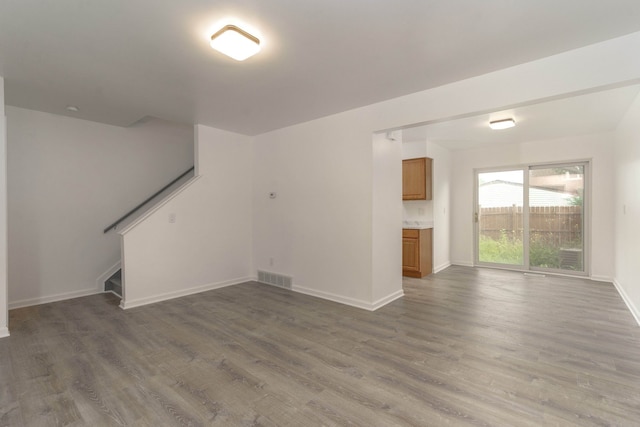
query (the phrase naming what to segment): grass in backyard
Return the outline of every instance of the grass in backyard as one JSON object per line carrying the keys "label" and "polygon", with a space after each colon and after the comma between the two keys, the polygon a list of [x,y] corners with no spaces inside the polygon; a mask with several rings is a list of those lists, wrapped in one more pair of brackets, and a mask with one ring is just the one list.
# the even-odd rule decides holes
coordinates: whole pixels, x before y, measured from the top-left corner
{"label": "grass in backyard", "polygon": [[479,260],[482,262],[497,263],[515,265],[523,265],[523,244],[521,240],[511,238],[506,235],[506,233],[502,233],[499,239],[495,240],[487,236],[480,235],[479,248]]}
{"label": "grass in backyard", "polygon": [[[479,249],[479,257],[481,262],[496,263],[514,265],[523,265],[523,244],[520,239],[509,237],[506,232],[501,234],[500,238],[496,239],[483,235],[480,236]],[[537,236],[532,236],[530,244],[530,262],[531,266],[543,268],[560,268],[559,248],[546,243],[542,239]],[[580,247],[580,241],[577,247]]]}

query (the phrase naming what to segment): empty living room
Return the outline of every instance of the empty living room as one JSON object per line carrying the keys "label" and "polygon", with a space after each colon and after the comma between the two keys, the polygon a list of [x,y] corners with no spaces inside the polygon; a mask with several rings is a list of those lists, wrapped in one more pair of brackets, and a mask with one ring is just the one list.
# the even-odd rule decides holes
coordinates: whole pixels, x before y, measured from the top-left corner
{"label": "empty living room", "polygon": [[377,2],[185,1],[38,2],[0,1],[0,286],[0,426],[636,426],[640,417],[640,55],[640,2],[580,0],[522,2],[455,0]]}

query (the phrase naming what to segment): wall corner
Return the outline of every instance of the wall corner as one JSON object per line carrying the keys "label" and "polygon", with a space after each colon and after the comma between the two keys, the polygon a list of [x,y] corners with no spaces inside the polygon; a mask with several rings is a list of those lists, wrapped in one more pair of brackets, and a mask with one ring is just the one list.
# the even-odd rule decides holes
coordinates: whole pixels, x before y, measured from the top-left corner
{"label": "wall corner", "polygon": [[199,147],[199,131],[200,125],[195,124],[197,125],[194,125],[194,176],[200,176],[199,157],[200,152]]}
{"label": "wall corner", "polygon": [[7,258],[8,254],[7,249],[7,158],[7,129],[4,102],[4,80],[0,75],[0,337],[9,336],[8,323],[8,283],[7,266],[8,262]]}

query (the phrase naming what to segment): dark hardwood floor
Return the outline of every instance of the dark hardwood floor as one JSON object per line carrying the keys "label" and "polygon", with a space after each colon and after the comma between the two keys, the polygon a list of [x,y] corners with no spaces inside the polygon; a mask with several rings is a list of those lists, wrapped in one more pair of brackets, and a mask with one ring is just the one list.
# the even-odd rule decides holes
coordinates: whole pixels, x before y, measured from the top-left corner
{"label": "dark hardwood floor", "polygon": [[237,426],[308,426],[331,425],[370,426],[543,426],[636,426],[640,424],[640,329],[611,284],[579,279],[526,277],[519,273],[495,270],[453,267],[424,279],[405,279],[405,297],[373,313],[255,283],[247,283],[122,312],[114,295],[105,294],[10,311],[11,337],[0,340],[0,426],[82,426],[133,425],[137,426],[204,425]]}

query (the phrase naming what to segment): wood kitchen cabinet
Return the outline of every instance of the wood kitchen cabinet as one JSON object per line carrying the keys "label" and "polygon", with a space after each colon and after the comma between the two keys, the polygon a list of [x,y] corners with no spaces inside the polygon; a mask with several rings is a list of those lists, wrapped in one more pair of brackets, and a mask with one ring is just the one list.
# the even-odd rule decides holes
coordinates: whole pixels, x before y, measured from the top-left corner
{"label": "wood kitchen cabinet", "polygon": [[403,160],[403,169],[402,173],[403,181],[403,200],[432,200],[432,159],[425,157]]}
{"label": "wood kitchen cabinet", "polygon": [[432,228],[427,229],[403,229],[402,254],[403,276],[418,278],[431,274],[433,269],[432,254]]}

